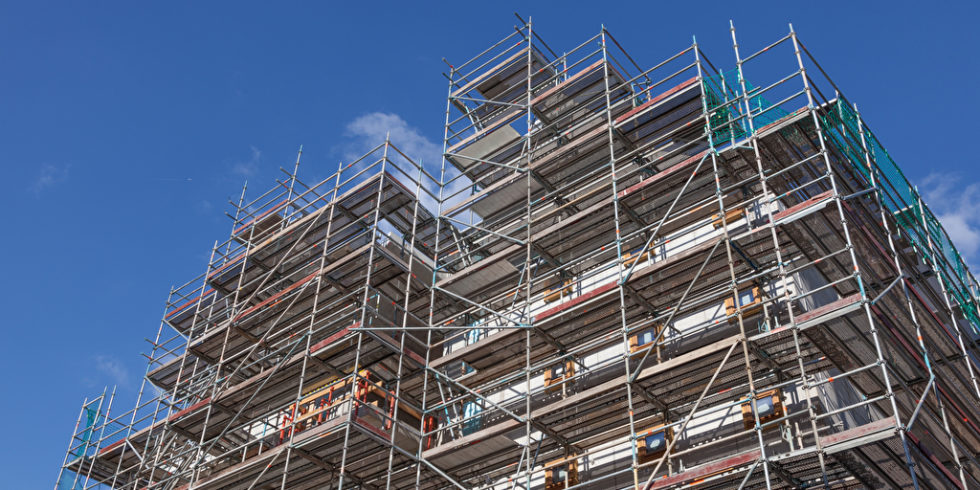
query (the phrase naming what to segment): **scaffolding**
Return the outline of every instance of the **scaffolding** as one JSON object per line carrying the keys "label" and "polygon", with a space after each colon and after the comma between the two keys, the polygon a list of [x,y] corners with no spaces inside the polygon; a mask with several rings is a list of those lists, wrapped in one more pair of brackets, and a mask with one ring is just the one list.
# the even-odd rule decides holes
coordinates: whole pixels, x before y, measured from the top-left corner
{"label": "scaffolding", "polygon": [[449,66],[442,167],[422,165],[388,141],[309,186],[298,178],[299,162],[257,199],[235,201],[231,237],[213,246],[205,273],[170,292],[135,408],[119,413],[111,391],[84,402],[55,488],[207,489],[400,488],[558,489],[573,488],[980,488],[979,285],[939,222],[849,101],[792,30],[768,46],[744,56],[731,26],[734,69],[717,68],[695,42],[649,68],[642,68],[606,29],[560,55],[522,18],[511,33],[465,63]]}

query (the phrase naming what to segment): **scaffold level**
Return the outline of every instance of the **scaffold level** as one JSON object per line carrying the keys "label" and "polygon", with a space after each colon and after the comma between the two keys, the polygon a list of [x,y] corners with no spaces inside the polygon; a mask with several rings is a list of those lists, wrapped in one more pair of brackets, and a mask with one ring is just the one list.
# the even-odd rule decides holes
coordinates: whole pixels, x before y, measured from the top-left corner
{"label": "scaffold level", "polygon": [[641,67],[605,28],[559,56],[524,19],[511,33],[464,63],[449,65],[442,166],[424,165],[387,140],[318,183],[304,183],[296,166],[259,197],[237,200],[229,238],[214,245],[204,273],[170,292],[134,409],[119,410],[114,390],[84,401],[55,488],[185,489],[442,488],[486,489],[731,488],[980,488],[980,287],[940,223],[862,118],[792,30],[771,44],[746,55],[732,25],[733,64],[718,68],[694,41],[652,67]]}

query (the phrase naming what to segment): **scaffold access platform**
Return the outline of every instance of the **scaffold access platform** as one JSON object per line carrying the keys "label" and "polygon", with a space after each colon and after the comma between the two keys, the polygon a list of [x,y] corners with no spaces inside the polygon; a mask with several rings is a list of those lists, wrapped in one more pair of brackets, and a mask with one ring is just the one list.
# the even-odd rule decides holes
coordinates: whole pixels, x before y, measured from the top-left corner
{"label": "scaffold access platform", "polygon": [[653,66],[642,68],[605,28],[559,56],[524,19],[511,33],[464,63],[449,65],[442,166],[423,164],[388,140],[318,183],[298,179],[298,164],[260,196],[236,203],[230,237],[214,246],[204,274],[171,291],[134,409],[119,411],[114,391],[84,401],[55,488],[200,489],[417,488],[421,489],[796,488],[980,488],[980,287],[941,224],[863,119],[793,31],[747,55],[731,27],[733,62],[717,67],[695,41]]}

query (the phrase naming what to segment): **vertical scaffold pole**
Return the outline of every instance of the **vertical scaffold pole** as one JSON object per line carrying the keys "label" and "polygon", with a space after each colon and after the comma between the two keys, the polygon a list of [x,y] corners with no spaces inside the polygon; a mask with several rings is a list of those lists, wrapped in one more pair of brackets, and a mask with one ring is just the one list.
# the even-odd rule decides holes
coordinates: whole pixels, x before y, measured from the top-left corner
{"label": "vertical scaffold pole", "polygon": [[96,457],[101,449],[101,445],[105,436],[105,430],[111,420],[111,411],[117,387],[114,386],[109,398],[103,418],[103,422],[99,432],[99,436],[94,447],[93,457],[84,481],[82,488],[87,488],[96,462]]}
{"label": "vertical scaffold pole", "polygon": [[[248,257],[254,235],[255,225],[250,227],[248,244],[244,255],[233,302],[232,316],[228,321],[222,343],[221,353],[216,366],[214,375],[214,381],[210,389],[210,401],[207,405],[204,421],[202,427],[206,428],[210,421],[210,417],[213,412],[214,398],[217,393],[222,382],[221,375],[225,363],[230,334],[237,312],[235,308],[238,303],[238,296],[243,284]],[[205,460],[204,446],[207,430],[202,430],[195,457],[191,460],[191,482],[192,484],[198,479],[200,464]],[[208,271],[205,275],[201,296],[196,306],[196,310],[199,314],[201,303],[211,267],[210,262]],[[190,347],[191,337],[188,336],[188,348]],[[212,252],[212,258],[217,245],[217,241]],[[193,321],[197,322],[197,314]]]}
{"label": "vertical scaffold pole", "polygon": [[[120,456],[110,484],[110,488],[115,488],[118,477],[122,469],[122,463],[126,454],[127,449],[132,446],[129,440],[131,434],[139,411],[142,403],[142,399],[153,363],[153,352],[151,352],[144,374],[141,380],[141,385],[138,394],[136,404],[133,410],[123,438],[124,442],[122,446]],[[163,327],[163,322],[162,320],[154,344],[154,353],[160,340]],[[134,453],[142,460],[142,456],[133,448]],[[164,319],[166,314],[166,305],[164,308]],[[159,405],[159,397],[157,397],[157,408]]]}
{"label": "vertical scaffold pole", "polygon": [[[405,287],[399,346],[398,361],[396,372],[394,396],[395,400],[394,407],[390,415],[392,428],[390,434],[391,446],[389,450],[388,464],[385,489],[390,489],[395,449],[398,427],[398,419],[401,395],[401,386],[406,339],[409,334],[408,323],[412,281],[415,276],[413,272],[418,215],[422,193],[422,188],[424,161],[420,159],[418,166],[418,178],[413,206],[412,224],[410,237],[408,241],[408,250],[409,256],[407,270],[405,274]],[[424,421],[425,417],[423,414],[422,427],[420,434],[420,440],[424,440]]]}
{"label": "vertical scaffold pole", "polygon": [[[913,413],[905,431],[910,431],[919,408],[926,400],[930,387],[935,395],[944,428],[948,437],[952,455],[959,473],[959,477],[964,489],[968,488],[963,470],[963,466],[960,462],[955,440],[950,430],[942,396],[939,390],[934,370],[918,322],[916,322],[916,332],[918,343],[922,352],[924,362],[928,371],[929,380],[916,408]],[[932,238],[932,234],[925,214],[925,209],[918,190],[915,188],[915,194],[920,213],[920,218],[926,234],[928,247],[932,258],[932,268],[937,278],[952,323],[956,323],[955,313],[951,304],[949,296],[936,260],[937,254]],[[904,280],[903,288],[907,287]],[[911,308],[911,299],[908,300]]]}
{"label": "vertical scaffold pole", "polygon": [[[722,234],[725,244],[726,260],[729,272],[730,286],[734,298],[740,298],[737,282],[737,275],[734,267],[735,262],[732,252],[732,245],[726,213],[726,209],[718,164],[718,155],[714,142],[706,93],[707,87],[705,83],[698,44],[695,37],[694,46],[699,82],[702,86],[702,104],[705,121],[705,131],[708,141],[715,187],[715,192],[722,224]],[[747,343],[747,337],[740,303],[736,300],[736,312],[740,335],[740,343],[743,349],[743,355],[747,368],[747,374],[751,395],[755,392],[753,375],[749,366],[749,355]],[[768,471],[763,448],[762,459],[764,471]],[[757,413],[754,395],[749,403],[753,404],[753,410]],[[756,426],[760,422],[756,413]],[[734,132],[731,137],[734,143]]]}
{"label": "vertical scaffold pole", "polygon": [[[103,392],[98,398],[98,402],[92,426],[88,428],[89,434],[85,439],[84,444],[80,446],[79,457],[80,459],[78,469],[73,480],[72,489],[74,490],[82,475],[85,457],[92,442],[90,442],[96,426],[101,415],[101,408],[106,396],[107,387],[104,387]],[[94,458],[90,465],[90,471],[91,469],[91,465],[94,465]],[[89,402],[90,404],[94,402],[95,401]]]}
{"label": "vertical scaffold pole", "polygon": [[[436,283],[439,271],[439,251],[441,231],[446,167],[446,155],[448,147],[451,105],[453,98],[452,94],[456,69],[450,64],[450,70],[446,105],[441,167],[439,181],[439,195],[436,212],[435,227],[435,233],[432,264],[433,271],[430,286],[430,297],[427,322],[425,365],[423,369],[422,400],[422,419],[420,423],[420,438],[417,452],[416,479],[415,486],[416,490],[421,489],[421,469],[424,459],[422,455],[426,434],[425,419],[429,412],[427,395],[429,390],[428,385],[430,377],[430,362],[432,354],[432,334],[435,327],[434,320]],[[438,434],[438,427],[433,430]],[[438,417],[437,413],[432,417]]]}
{"label": "vertical scaffold pole", "polygon": [[293,171],[290,178],[286,199],[282,214],[283,218],[282,227],[284,230],[288,225],[289,210],[293,195],[295,183],[297,179],[298,169],[303,151],[303,146],[300,145],[295,162]]}
{"label": "vertical scaffold pole", "polygon": [[68,446],[64,460],[55,483],[54,490],[62,490],[58,488],[65,470],[69,462],[69,459],[71,455],[71,451],[74,440],[78,433],[78,429],[85,410],[85,408],[88,402],[87,396],[84,400],[79,412],[78,418],[74,429],[72,438],[70,438]]}
{"label": "vertical scaffold pole", "polygon": [[[531,312],[531,295],[533,279],[530,265],[533,259],[532,228],[532,214],[531,210],[532,198],[531,184],[532,180],[532,133],[534,121],[532,112],[533,46],[533,21],[530,15],[526,24],[527,34],[527,69],[525,113],[526,122],[525,153],[526,204],[525,208],[526,216],[526,254],[524,268],[527,278],[525,286],[525,302],[522,317],[527,327],[525,331],[525,390],[524,394],[525,402],[525,439],[521,457],[526,461],[526,489],[531,487],[533,464],[531,456],[532,415],[531,402],[531,330],[534,326],[534,322]],[[538,436],[543,438],[544,434]]]}
{"label": "vertical scaffold pole", "polygon": [[[956,329],[959,335],[960,328],[956,318],[956,314],[949,295],[948,289],[944,281],[936,260],[937,252],[933,244],[932,235],[928,225],[925,214],[926,209],[922,201],[917,188],[915,187],[916,205],[919,209],[920,219],[926,235],[927,246],[931,256],[932,269],[937,279],[947,311],[949,312],[951,322]],[[964,355],[978,398],[980,398],[980,387],[977,386],[977,378],[974,373],[970,358],[966,353],[964,348]],[[960,336],[960,342],[962,346],[962,339]]]}
{"label": "vertical scaffold pole", "polygon": [[[160,387],[155,397],[156,399],[153,415],[149,422],[147,432],[140,457],[140,460],[136,467],[134,474],[140,474],[147,466],[151,460],[148,456],[151,448],[151,441],[154,441],[154,428],[156,428],[161,412],[166,412],[169,417],[171,403],[163,401],[169,398],[165,396],[165,391]],[[173,293],[173,287],[171,287],[171,291],[164,308],[164,317],[161,322],[158,332],[156,344],[159,344],[162,332],[166,323],[166,316]],[[157,454],[162,450],[162,444],[154,444],[154,452]],[[155,361],[149,360],[146,377],[148,377],[151,370],[149,366]],[[156,440],[161,438],[161,433],[157,431]],[[161,405],[166,405],[167,409],[163,411]],[[157,461],[157,455],[154,456],[153,461]],[[134,485],[137,480],[134,480]]]}
{"label": "vertical scaffold pole", "polygon": [[[873,194],[877,205],[882,226],[886,232],[889,249],[898,278],[901,283],[905,300],[905,304],[916,330],[917,337],[924,356],[928,360],[928,354],[922,341],[921,323],[913,306],[908,284],[905,278],[906,274],[895,246],[890,225],[886,217],[885,204],[882,198],[882,192],[879,186],[879,171],[878,166],[872,163],[862,121],[855,103],[853,108],[863,155],[864,163],[867,167],[870,187],[875,190]],[[946,434],[949,438],[950,448],[955,459],[959,459],[957,452],[955,438],[950,431],[947,418],[940,395],[934,384],[933,389],[938,402]],[[842,97],[838,93],[837,104],[838,114],[841,120],[841,131],[843,135],[847,130],[845,123],[844,104]],[[958,465],[960,472],[960,480],[967,489],[962,465]],[[934,374],[930,371],[930,379],[934,379]]]}
{"label": "vertical scaffold pole", "polygon": [[[339,163],[337,173],[337,179],[330,199],[324,211],[327,215],[327,225],[322,244],[316,279],[316,287],[310,314],[310,319],[306,335],[306,340],[298,383],[296,397],[293,404],[294,409],[292,423],[294,424],[289,433],[289,440],[286,452],[280,488],[285,490],[287,481],[292,452],[294,446],[296,415],[300,403],[302,399],[306,376],[308,361],[311,356],[311,345],[323,278],[330,238],[337,193],[340,186],[340,176],[343,166]],[[299,157],[297,157],[297,172],[298,170]],[[299,154],[303,152],[301,146]],[[294,172],[293,179],[297,176]]]}
{"label": "vertical scaffold pole", "polygon": [[[761,156],[758,149],[758,142],[751,115],[751,103],[747,93],[747,89],[742,67],[743,63],[741,59],[733,22],[730,21],[730,28],[736,62],[738,79],[741,90],[740,96],[744,101],[750,141],[755,158],[759,175],[762,192],[762,198],[769,219],[772,238],[775,247],[776,259],[781,265],[782,260],[776,235],[775,228],[771,225],[772,221],[771,206],[767,203],[770,195],[763,172]],[[758,410],[755,382],[751,366],[748,343],[745,331],[737,283],[733,283],[732,287],[735,300],[736,311],[740,332],[747,378],[749,386],[749,402],[751,406],[759,445],[760,453],[767,489],[771,489],[769,466]],[[798,348],[798,340],[796,344]]]}
{"label": "vertical scaffold pole", "polygon": [[[379,189],[375,198],[369,251],[368,256],[367,271],[365,279],[363,300],[361,304],[360,327],[366,326],[368,304],[372,290],[371,281],[374,264],[375,250],[377,246],[377,235],[381,204],[387,177],[385,173],[388,161],[388,153],[390,142],[388,133],[386,135],[379,173],[378,185]],[[352,377],[350,399],[350,405],[345,426],[343,448],[341,456],[338,484],[338,490],[343,489],[346,472],[346,457],[348,453],[351,428],[358,409],[358,402],[356,392],[360,376],[359,371],[359,366],[364,334],[363,330],[357,332],[356,349]]]}
{"label": "vertical scaffold pole", "polygon": [[[178,402],[180,386],[188,360],[187,353],[195,336],[201,311],[201,305],[209,276],[213,270],[214,257],[218,247],[218,243],[215,239],[203,278],[198,297],[194,307],[194,313],[186,337],[186,343],[184,347],[185,355],[181,356],[181,360],[175,380],[170,403],[168,403],[167,412],[165,419],[169,418]],[[163,451],[157,450],[150,471],[149,480],[153,481],[155,474],[161,463],[160,459],[163,455]],[[196,374],[197,366],[200,362],[196,357],[191,368],[191,374],[187,377],[188,386]],[[207,330],[207,321],[203,329]]]}
{"label": "vertical scaffold pole", "polygon": [[629,426],[630,430],[629,435],[631,458],[631,466],[633,475],[634,487],[639,487],[639,478],[638,457],[636,445],[636,433],[632,395],[629,338],[626,307],[624,275],[625,269],[622,247],[622,237],[620,223],[619,196],[617,184],[617,174],[615,148],[614,121],[612,114],[612,108],[609,66],[609,56],[607,50],[605,25],[602,25],[600,35],[602,58],[605,106],[609,158],[608,165],[610,169],[615,235],[616,260],[618,273],[617,288],[620,306],[620,333],[622,338],[624,375],[624,387],[626,391]]}
{"label": "vertical scaffold pole", "polygon": [[[896,423],[901,427],[902,423],[896,400],[891,387],[887,364],[881,349],[877,326],[863,282],[859,265],[851,237],[840,194],[837,188],[836,177],[826,146],[824,134],[817,114],[817,110],[804,64],[802,60],[800,48],[796,33],[790,23],[790,33],[802,83],[807,97],[808,107],[817,135],[826,170],[832,189],[833,199],[836,205],[847,248],[854,270],[854,276],[861,295],[862,303],[874,342],[879,363],[880,363],[887,393],[894,415]],[[919,488],[914,466],[904,430],[898,431],[906,458],[906,462],[914,487]]]}
{"label": "vertical scaffold pole", "polygon": [[[243,184],[238,203],[235,207],[235,216],[233,220],[231,228],[232,228],[231,235],[233,238],[234,232],[237,228],[243,206],[244,206],[244,200],[248,183],[247,178]],[[224,259],[227,260],[234,240],[229,238],[226,245]]]}
{"label": "vertical scaffold pole", "polygon": [[[811,377],[807,375],[800,340],[800,330],[795,320],[796,316],[793,306],[793,300],[790,286],[787,276],[786,262],[778,238],[778,234],[773,216],[773,204],[777,204],[778,200],[767,198],[770,194],[767,177],[765,176],[754,119],[751,110],[751,98],[748,93],[744,72],[743,63],[738,54],[736,46],[736,55],[739,59],[739,76],[746,108],[746,119],[751,132],[750,139],[756,160],[764,198],[764,207],[769,222],[768,226],[774,247],[778,270],[779,284],[777,295],[782,295],[792,333],[797,365],[799,372],[799,382],[803,389],[805,399],[818,460],[821,470],[821,477],[825,486],[829,485],[824,451],[820,440],[817,422],[817,415],[812,398],[812,387],[810,381]],[[753,392],[753,407],[755,404],[755,397]],[[761,427],[756,427],[760,432],[761,441]],[[734,42],[734,27],[732,33]]]}

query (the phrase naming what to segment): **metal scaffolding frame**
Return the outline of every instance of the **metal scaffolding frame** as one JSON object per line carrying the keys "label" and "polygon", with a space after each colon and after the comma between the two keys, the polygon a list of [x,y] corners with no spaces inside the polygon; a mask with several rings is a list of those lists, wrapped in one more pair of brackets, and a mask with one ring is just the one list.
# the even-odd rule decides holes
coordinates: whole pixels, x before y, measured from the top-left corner
{"label": "metal scaffolding frame", "polygon": [[312,186],[298,179],[302,147],[292,170],[256,199],[235,201],[231,236],[214,246],[204,274],[171,291],[133,410],[113,412],[114,392],[83,402],[56,488],[208,489],[311,488],[798,488],[807,487],[980,488],[980,320],[977,282],[940,224],[851,104],[793,31],[745,57],[731,26],[734,69],[718,69],[696,41],[650,68],[642,68],[606,28],[559,56],[523,18],[512,32],[463,64],[449,64],[443,155],[438,177],[388,140]]}

